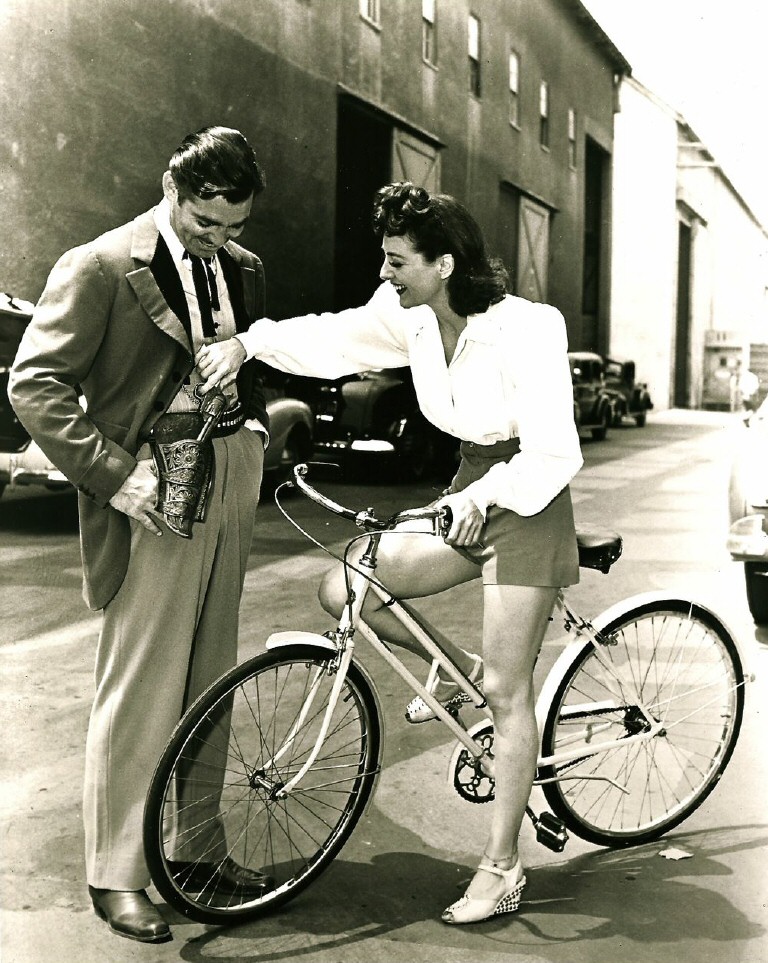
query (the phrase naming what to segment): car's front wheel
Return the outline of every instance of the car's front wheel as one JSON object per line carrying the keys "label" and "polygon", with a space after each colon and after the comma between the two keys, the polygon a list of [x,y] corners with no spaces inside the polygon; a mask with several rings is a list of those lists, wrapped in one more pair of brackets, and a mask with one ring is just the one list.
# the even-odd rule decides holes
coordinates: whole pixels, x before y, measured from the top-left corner
{"label": "car's front wheel", "polygon": [[290,432],[282,448],[279,462],[273,473],[273,482],[275,486],[291,479],[293,474],[293,468],[298,464],[309,459],[312,453],[312,442],[308,430],[302,425],[297,425]]}
{"label": "car's front wheel", "polygon": [[755,622],[761,625],[768,624],[768,563],[745,562],[744,565],[747,599],[750,612]]}
{"label": "car's front wheel", "polygon": [[421,419],[412,417],[405,420],[394,433],[396,437],[395,446],[396,459],[395,472],[399,480],[406,481],[423,481],[433,469],[435,457],[435,446],[432,433]]}
{"label": "car's front wheel", "polygon": [[596,441],[600,441],[605,440],[612,421],[612,411],[610,406],[606,405],[602,413],[600,426],[596,427],[591,430],[592,438]]}

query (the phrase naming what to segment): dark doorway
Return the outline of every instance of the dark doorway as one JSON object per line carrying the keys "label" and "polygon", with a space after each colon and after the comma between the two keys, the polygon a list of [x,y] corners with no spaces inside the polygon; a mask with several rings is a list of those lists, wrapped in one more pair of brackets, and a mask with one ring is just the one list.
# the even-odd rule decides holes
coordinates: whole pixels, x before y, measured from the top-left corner
{"label": "dark doorway", "polygon": [[585,154],[582,289],[582,330],[581,345],[584,350],[603,351],[600,323],[603,281],[602,273],[604,238],[603,232],[605,195],[606,188],[605,175],[607,155],[595,142],[587,137],[585,147]]}
{"label": "dark doorway", "polygon": [[368,300],[378,285],[382,258],[380,244],[373,235],[371,227],[372,201],[376,190],[391,180],[392,126],[387,120],[353,99],[342,95],[338,107],[337,148],[336,235],[334,304],[335,310],[361,305]]}
{"label": "dark doorway", "polygon": [[690,379],[689,371],[691,303],[692,231],[690,225],[680,222],[678,240],[677,302],[674,376],[673,405],[679,408],[689,408]]}
{"label": "dark doorway", "polygon": [[518,295],[519,220],[520,216],[520,204],[521,198],[519,190],[510,185],[502,183],[499,195],[499,203],[497,227],[497,240],[496,249],[504,264],[509,276],[509,289],[511,293]]}

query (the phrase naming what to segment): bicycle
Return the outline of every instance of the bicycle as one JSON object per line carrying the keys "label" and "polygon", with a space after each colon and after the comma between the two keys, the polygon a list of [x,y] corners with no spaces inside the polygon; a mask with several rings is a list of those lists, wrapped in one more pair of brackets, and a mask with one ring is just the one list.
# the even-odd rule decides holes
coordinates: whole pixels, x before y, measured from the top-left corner
{"label": "bicycle", "polygon": [[[356,635],[364,637],[415,693],[421,696],[456,739],[448,773],[455,790],[470,803],[485,803],[494,799],[492,722],[481,691],[447,657],[408,605],[392,597],[374,576],[380,535],[405,521],[425,520],[436,537],[445,534],[445,513],[432,507],[400,512],[384,520],[370,510],[356,512],[327,498],[308,483],[306,464],[294,468],[294,486],[325,509],[354,522],[362,531],[366,549],[358,565],[347,567],[349,599],[336,629],[322,635],[300,631],[280,631],[266,639],[266,651],[234,667],[210,686],[183,715],[155,770],[147,799],[144,826],[145,852],[154,884],[170,906],[196,921],[216,924],[238,922],[264,914],[294,898],[329,866],[350,836],[372,796],[381,765],[382,714],[374,683],[355,655]],[[745,676],[738,643],[719,617],[700,602],[653,593],[624,600],[590,622],[575,614],[560,591],[555,609],[571,639],[543,682],[536,708],[541,743],[535,782],[553,811],[537,815],[527,807],[538,840],[556,852],[564,848],[569,830],[591,843],[614,848],[644,843],[664,835],[695,811],[718,783],[733,753],[743,716]],[[360,618],[367,592],[374,591],[426,649],[434,661],[423,684]],[[620,535],[582,532],[578,536],[580,565],[607,573],[623,550]],[[269,883],[260,893],[219,884],[218,868],[226,857],[269,876]],[[437,668],[460,685],[464,704],[447,710],[427,690]],[[466,705],[482,713],[480,720],[468,727],[460,715]]]}

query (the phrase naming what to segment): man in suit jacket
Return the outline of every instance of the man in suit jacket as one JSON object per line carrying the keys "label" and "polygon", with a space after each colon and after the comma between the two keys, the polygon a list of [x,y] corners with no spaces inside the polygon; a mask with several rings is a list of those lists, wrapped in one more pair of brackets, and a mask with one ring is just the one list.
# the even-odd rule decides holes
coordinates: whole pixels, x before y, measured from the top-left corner
{"label": "man in suit jacket", "polygon": [[[63,256],[55,265],[20,346],[10,378],[9,395],[19,417],[33,439],[78,489],[85,600],[104,613],[96,660],[96,692],[87,735],[84,801],[86,867],[93,908],[117,934],[149,943],[171,939],[170,930],[144,891],[150,880],[142,849],[142,814],[151,774],[168,737],[184,710],[208,684],[236,661],[238,614],[260,486],[268,424],[261,383],[253,369],[239,376],[213,440],[215,470],[204,523],[195,523],[191,540],[172,533],[156,512],[157,478],[148,445],[153,430],[173,413],[197,411],[195,354],[201,345],[243,331],[264,312],[264,274],[259,259],[232,241],[244,228],[254,197],[265,188],[264,176],[249,143],[239,131],[214,126],[187,136],[171,159],[162,181],[164,198],[157,207]],[[218,869],[232,886],[262,888],[270,881],[226,859]],[[194,275],[191,256],[200,258],[204,287]]]}

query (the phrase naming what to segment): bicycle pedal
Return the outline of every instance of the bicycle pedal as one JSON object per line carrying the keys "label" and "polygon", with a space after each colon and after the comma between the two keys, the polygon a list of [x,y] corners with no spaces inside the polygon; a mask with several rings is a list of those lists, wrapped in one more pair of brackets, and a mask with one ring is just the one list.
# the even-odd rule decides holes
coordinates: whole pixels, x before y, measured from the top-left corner
{"label": "bicycle pedal", "polygon": [[543,812],[536,821],[536,833],[537,841],[544,845],[551,850],[555,852],[562,852],[568,840],[569,836],[565,826],[562,821],[549,812]]}

